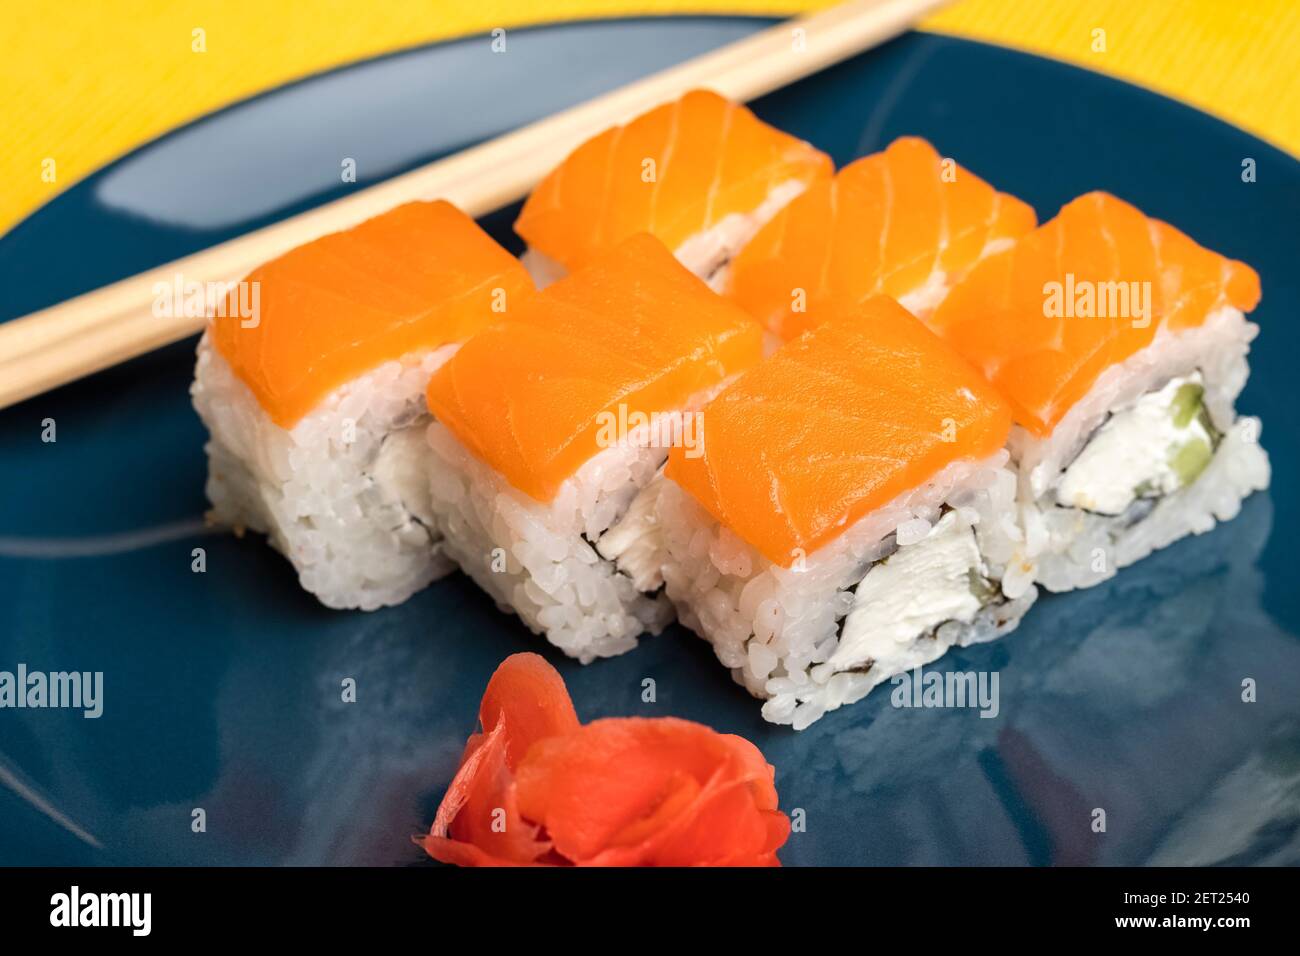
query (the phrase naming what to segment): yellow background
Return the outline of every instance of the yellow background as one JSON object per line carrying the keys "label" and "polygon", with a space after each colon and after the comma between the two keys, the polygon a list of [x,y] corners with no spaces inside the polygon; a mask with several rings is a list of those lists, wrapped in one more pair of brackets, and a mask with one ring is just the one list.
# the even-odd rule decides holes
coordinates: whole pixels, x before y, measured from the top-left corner
{"label": "yellow background", "polygon": [[[790,13],[829,5],[827,0],[224,0],[64,0],[60,2],[7,2],[0,30],[0,232],[103,164],[177,125],[252,94],[339,64],[452,36],[568,18],[673,12]],[[920,24],[926,29],[967,36],[1038,52],[1131,80],[1215,113],[1300,155],[1300,3],[1295,0],[961,0]],[[1106,53],[1091,51],[1094,29],[1106,30]],[[192,50],[194,29],[205,31],[206,53]],[[42,163],[55,159],[55,182],[42,181]]]}

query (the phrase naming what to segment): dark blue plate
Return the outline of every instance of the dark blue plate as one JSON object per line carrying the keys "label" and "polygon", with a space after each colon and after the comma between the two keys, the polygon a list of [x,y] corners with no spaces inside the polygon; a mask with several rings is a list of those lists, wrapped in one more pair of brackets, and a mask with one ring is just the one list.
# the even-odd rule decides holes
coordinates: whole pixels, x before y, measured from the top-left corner
{"label": "dark blue plate", "polygon": [[[1261,272],[1265,293],[1245,410],[1264,418],[1275,493],[1254,496],[1234,523],[1174,546],[1090,592],[1044,598],[1012,638],[949,656],[943,667],[999,672],[1000,712],[894,709],[884,691],[799,733],[767,725],[702,642],[675,628],[625,657],[582,668],[550,653],[570,684],[580,715],[680,715],[753,738],[776,767],[782,803],[807,821],[781,854],[788,864],[1280,863],[1300,861],[1300,617],[1292,543],[1300,538],[1293,366],[1300,349],[1300,270],[1295,269],[1300,166],[1288,156],[1218,121],[1140,90],[1057,63],[960,40],[913,34],[757,102],[758,114],[847,161],[910,132],[1035,205],[1043,219],[1084,190],[1109,189]],[[422,860],[409,836],[427,828],[473,723],[480,690],[502,657],[540,644],[460,576],[447,578],[401,607],[369,614],[325,611],[297,587],[288,564],[258,539],[203,534],[204,433],[187,400],[193,343],[183,343],[0,413],[0,670],[103,671],[103,716],[89,720],[76,710],[0,709],[0,863],[410,864]],[[65,193],[0,240],[0,319],[39,307],[342,194],[341,160],[355,158],[364,185],[765,25],[759,20],[694,19],[581,24],[511,33],[503,56],[480,38],[394,55],[284,88],[216,114],[145,147]],[[488,224],[512,245],[509,209]],[[658,703],[641,702],[643,678],[656,679]],[[357,681],[357,702],[341,702],[344,679]],[[206,573],[191,570],[194,548],[206,548]],[[1242,702],[1244,679],[1257,681],[1257,701]],[[1243,160],[1254,159],[1258,181],[1242,182]],[[1106,832],[1093,832],[1094,809],[1106,810]],[[48,419],[58,440],[41,441]]]}

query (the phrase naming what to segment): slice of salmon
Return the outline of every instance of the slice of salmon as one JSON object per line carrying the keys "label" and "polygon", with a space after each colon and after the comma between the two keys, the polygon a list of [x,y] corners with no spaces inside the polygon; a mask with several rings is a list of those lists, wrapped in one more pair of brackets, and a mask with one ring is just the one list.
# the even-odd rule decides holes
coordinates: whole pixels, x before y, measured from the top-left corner
{"label": "slice of salmon", "polygon": [[501,310],[533,293],[533,286],[521,264],[450,202],[411,202],[348,230],[307,243],[257,268],[243,281],[258,289],[259,314],[246,320],[230,307],[210,322],[213,344],[276,424],[289,429],[333,390],[392,359],[463,340],[501,316]]}
{"label": "slice of salmon", "polygon": [[626,125],[612,128],[583,143],[532,191],[514,227],[532,247],[571,270],[635,233],[650,232],[675,252],[691,238],[718,225],[730,216],[750,216],[760,209],[778,187],[791,183],[805,184],[831,175],[831,160],[815,148],[760,121],[749,109],[709,91],[697,90],[643,114]]}
{"label": "slice of salmon", "polygon": [[982,262],[957,286],[931,317],[929,323],[989,379],[1013,405],[1017,421],[1037,436],[1049,435],[1068,410],[1090,390],[1104,370],[1149,345],[1162,327],[1174,332],[1203,323],[1212,312],[1226,306],[1249,312],[1260,299],[1259,276],[1248,266],[1205,249],[1168,224],[1149,218],[1130,204],[1105,193],[1093,191],[1067,204],[1057,217],[1018,241],[1013,247]]}
{"label": "slice of salmon", "polygon": [[430,411],[474,454],[535,500],[549,501],[566,479],[614,438],[623,439],[609,424],[683,409],[691,398],[760,359],[761,330],[742,310],[718,296],[678,263],[658,239],[643,233],[633,237],[510,311],[507,319],[472,338],[431,378],[427,394]]}
{"label": "slice of salmon", "polygon": [[789,339],[808,329],[829,303],[841,306],[878,294],[889,295],[920,314],[983,256],[1033,229],[1037,220],[1031,207],[1010,195],[998,192],[974,174],[943,157],[924,139],[904,136],[883,151],[860,159],[841,169],[832,180],[819,181],[778,213],[732,262],[727,292],[783,339]]}
{"label": "slice of salmon", "polygon": [[777,565],[788,566],[835,538],[855,521],[930,478],[954,460],[986,458],[1004,445],[1010,426],[1010,411],[999,396],[961,357],[892,299],[875,297],[835,313],[735,381],[703,409],[704,455],[695,457],[676,447],[670,454],[666,475],[683,487],[717,519]]}

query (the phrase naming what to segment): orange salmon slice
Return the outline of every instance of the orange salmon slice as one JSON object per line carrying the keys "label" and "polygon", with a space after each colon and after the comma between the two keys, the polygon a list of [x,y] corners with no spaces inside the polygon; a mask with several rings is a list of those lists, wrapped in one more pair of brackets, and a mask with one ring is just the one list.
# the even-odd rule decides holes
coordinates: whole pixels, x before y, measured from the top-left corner
{"label": "orange salmon slice", "polygon": [[258,290],[259,314],[246,320],[232,307],[210,321],[213,344],[276,424],[290,429],[331,391],[392,359],[463,340],[500,317],[501,310],[534,292],[524,267],[465,214],[446,201],[409,203],[348,230],[305,244],[255,269],[243,282]]}
{"label": "orange salmon slice", "polygon": [[980,263],[948,296],[928,322],[992,382],[1012,404],[1018,422],[1036,436],[1048,436],[1072,406],[1088,393],[1104,370],[1150,345],[1161,328],[1174,333],[1203,323],[1215,310],[1229,306],[1248,313],[1260,300],[1259,276],[1249,266],[1205,249],[1172,226],[1148,217],[1131,205],[1106,193],[1092,192],[1066,204],[1057,217],[1018,241],[1013,247]]}
{"label": "orange salmon slice", "polygon": [[627,421],[682,409],[693,397],[759,360],[762,330],[742,311],[716,294],[678,263],[657,238],[636,235],[512,310],[506,320],[474,336],[431,379],[427,393],[429,409],[469,450],[504,476],[512,485],[539,501],[550,501],[563,482],[603,447],[610,420]]}
{"label": "orange salmon slice", "polygon": [[612,128],[583,143],[539,184],[527,200],[514,229],[532,247],[571,270],[603,250],[638,232],[650,232],[675,252],[690,238],[714,227],[731,215],[752,215],[780,185],[809,182],[831,176],[831,160],[817,149],[762,122],[747,108],[710,91],[697,90],[643,114],[626,125]]}
{"label": "orange salmon slice", "polygon": [[703,410],[704,454],[692,457],[677,447],[670,452],[666,473],[718,520],[775,564],[786,567],[837,537],[857,520],[931,478],[953,460],[985,458],[1002,448],[1010,427],[1010,410],[989,384],[916,318],[888,297],[875,297],[835,312],[813,330],[786,344],[719,394]]}
{"label": "orange salmon slice", "polygon": [[831,180],[819,181],[779,212],[738,255],[731,266],[727,293],[783,339],[791,339],[811,327],[813,317],[824,314],[827,302],[843,306],[882,293],[914,307],[920,315],[924,301],[935,297],[993,249],[1033,230],[1037,220],[1032,208],[1014,197],[997,191],[975,175],[942,156],[924,139],[904,136],[886,149],[848,164]]}

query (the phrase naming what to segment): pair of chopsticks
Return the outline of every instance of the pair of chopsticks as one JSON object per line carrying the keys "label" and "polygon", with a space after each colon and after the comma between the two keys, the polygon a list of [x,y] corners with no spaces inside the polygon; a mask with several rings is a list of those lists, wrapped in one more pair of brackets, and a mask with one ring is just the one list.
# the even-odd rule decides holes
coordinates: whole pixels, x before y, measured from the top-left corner
{"label": "pair of chopsticks", "polygon": [[735,100],[751,100],[893,37],[946,0],[852,0],[816,14],[788,21],[472,148],[283,221],[10,322],[0,324],[0,408],[197,333],[206,319],[185,315],[154,316],[155,285],[171,286],[176,276],[203,285],[237,282],[258,265],[319,236],[345,229],[411,200],[447,199],[475,218],[520,198],[583,141],[694,88],[706,87]]}

